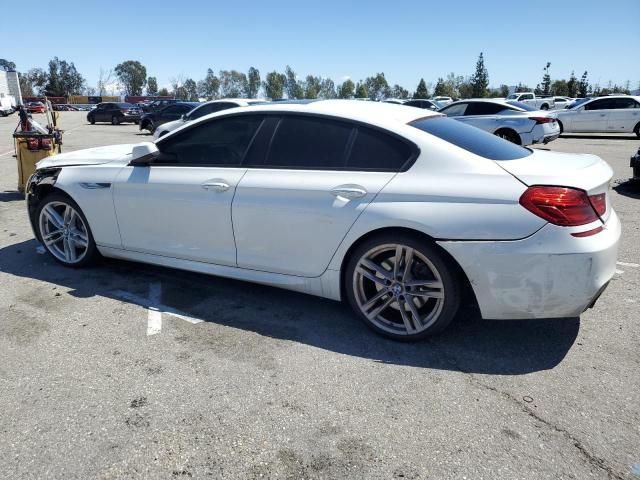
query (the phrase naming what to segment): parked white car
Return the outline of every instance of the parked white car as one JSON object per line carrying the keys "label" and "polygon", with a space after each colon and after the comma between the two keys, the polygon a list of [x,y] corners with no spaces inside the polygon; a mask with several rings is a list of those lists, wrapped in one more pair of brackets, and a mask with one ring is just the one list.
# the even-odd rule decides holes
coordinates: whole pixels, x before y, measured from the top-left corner
{"label": "parked white car", "polygon": [[432,100],[439,103],[440,105],[444,106],[449,104],[453,102],[453,98],[446,96],[437,96],[430,99]]}
{"label": "parked white car", "polygon": [[561,132],[555,117],[547,112],[536,110],[523,103],[494,99],[472,99],[455,102],[439,110],[447,116],[482,129],[512,142],[523,146],[541,143],[545,144],[557,138]]}
{"label": "parked white car", "polygon": [[526,149],[470,126],[426,110],[374,102],[330,100],[306,104],[266,104],[219,112],[186,124],[154,143],[101,147],[61,154],[41,160],[27,187],[27,205],[34,233],[57,262],[75,268],[89,264],[98,254],[266,284],[348,302],[364,322],[379,333],[398,339],[414,340],[441,330],[451,322],[460,306],[462,290],[472,289],[484,318],[501,319],[576,317],[592,305],[614,275],[621,225],[607,197],[613,170],[599,157]]}
{"label": "parked white car", "polygon": [[156,140],[167,133],[176,129],[188,122],[204,116],[213,113],[227,109],[255,104],[265,103],[265,100],[257,99],[249,99],[229,98],[227,99],[215,100],[204,103],[196,107],[192,110],[182,116],[180,119],[165,123],[157,127],[153,133],[153,139]]}
{"label": "parked white car", "polygon": [[561,132],[572,133],[634,133],[640,137],[640,96],[619,95],[594,98],[578,104],[570,109],[556,112]]}
{"label": "parked white car", "polygon": [[575,100],[575,98],[559,96],[555,96],[554,98],[553,96],[554,106],[554,110],[560,110],[564,109],[571,103]]}
{"label": "parked white car", "polygon": [[536,109],[541,110],[551,110],[555,108],[553,97],[549,96],[544,97],[536,96],[534,92],[521,92],[519,93],[514,93],[508,96],[507,100],[520,102],[528,105]]}

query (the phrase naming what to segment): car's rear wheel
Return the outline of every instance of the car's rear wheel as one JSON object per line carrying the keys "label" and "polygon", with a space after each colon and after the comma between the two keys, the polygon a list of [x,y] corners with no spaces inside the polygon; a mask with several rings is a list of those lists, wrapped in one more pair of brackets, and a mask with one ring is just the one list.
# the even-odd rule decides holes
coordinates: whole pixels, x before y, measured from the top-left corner
{"label": "car's rear wheel", "polygon": [[640,123],[639,123],[635,126],[634,130],[635,134],[639,137],[640,137]]}
{"label": "car's rear wheel", "polygon": [[95,119],[92,115],[89,120],[92,125],[96,124],[95,123]]}
{"label": "car's rear wheel", "polygon": [[119,117],[114,115],[111,120],[112,125],[116,125],[120,124],[120,119]]}
{"label": "car's rear wheel", "polygon": [[345,292],[350,305],[364,322],[378,333],[397,340],[414,341],[441,331],[452,321],[460,305],[460,286],[453,269],[443,253],[423,239],[404,234],[389,234],[375,237],[366,241],[355,250],[347,265],[344,280]]}
{"label": "car's rear wheel", "polygon": [[557,122],[559,126],[559,134],[562,134],[564,131],[563,125],[561,121],[559,120],[557,120]]}
{"label": "car's rear wheel", "polygon": [[38,206],[36,213],[38,233],[41,240],[48,252],[61,264],[71,267],[79,267],[84,266],[92,262],[98,254],[95,243],[86,218],[77,204],[67,196],[58,193],[54,193],[45,197]]}
{"label": "car's rear wheel", "polygon": [[549,105],[545,104],[544,103],[541,107],[540,106],[541,110],[549,110]]}
{"label": "car's rear wheel", "polygon": [[495,132],[495,135],[499,136],[499,137],[519,145],[521,144],[521,140],[519,136],[515,131],[508,129],[502,129]]}

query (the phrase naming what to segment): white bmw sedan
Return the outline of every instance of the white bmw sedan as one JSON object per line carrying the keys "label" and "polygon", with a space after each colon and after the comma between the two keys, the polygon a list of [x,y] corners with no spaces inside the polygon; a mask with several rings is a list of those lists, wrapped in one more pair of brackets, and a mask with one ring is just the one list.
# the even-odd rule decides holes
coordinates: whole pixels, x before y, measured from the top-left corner
{"label": "white bmw sedan", "polygon": [[28,185],[28,211],[35,235],[58,262],[71,267],[82,267],[102,255],[272,285],[337,300],[346,300],[365,323],[380,333],[396,339],[413,340],[443,330],[457,314],[463,291],[473,292],[484,319],[516,319],[578,316],[595,302],[614,274],[621,226],[608,197],[612,169],[597,156],[529,150],[468,125],[422,109],[380,103],[334,100],[303,104],[272,104],[232,109],[202,117],[151,143],[94,148],[50,157],[40,162]]}

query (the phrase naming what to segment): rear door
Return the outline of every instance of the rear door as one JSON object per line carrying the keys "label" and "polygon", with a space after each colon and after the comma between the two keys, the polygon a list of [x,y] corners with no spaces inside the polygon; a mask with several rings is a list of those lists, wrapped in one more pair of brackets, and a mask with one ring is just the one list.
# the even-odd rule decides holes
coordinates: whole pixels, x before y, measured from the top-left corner
{"label": "rear door", "polygon": [[640,105],[633,97],[625,97],[621,98],[615,98],[611,99],[613,107],[608,118],[608,130],[614,132],[623,132],[628,133],[633,131],[635,127],[640,121]]}
{"label": "rear door", "polygon": [[99,104],[98,104],[94,112],[94,117],[95,121],[100,122],[101,122],[105,121],[106,115],[106,111],[108,104],[103,103]]}
{"label": "rear door", "polygon": [[256,139],[247,158],[247,171],[238,186],[233,204],[232,214],[238,257],[238,267],[314,278],[324,272],[341,241],[358,217],[381,189],[416,156],[417,147],[388,133],[368,127],[321,116],[286,115],[267,119],[275,132],[274,136],[264,136]]}

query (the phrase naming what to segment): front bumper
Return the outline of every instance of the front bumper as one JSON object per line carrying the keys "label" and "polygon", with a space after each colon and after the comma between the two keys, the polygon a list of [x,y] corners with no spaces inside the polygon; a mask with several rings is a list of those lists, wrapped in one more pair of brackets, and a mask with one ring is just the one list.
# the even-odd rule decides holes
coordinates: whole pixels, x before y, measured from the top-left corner
{"label": "front bumper", "polygon": [[438,243],[453,256],[466,274],[472,286],[483,318],[490,319],[520,319],[576,317],[592,305],[614,275],[621,229],[621,225],[616,213],[612,211],[602,231],[592,236],[579,238],[571,236],[572,232],[586,231],[597,226],[596,224],[570,228],[548,224],[530,237],[515,241],[465,242],[442,241]]}

